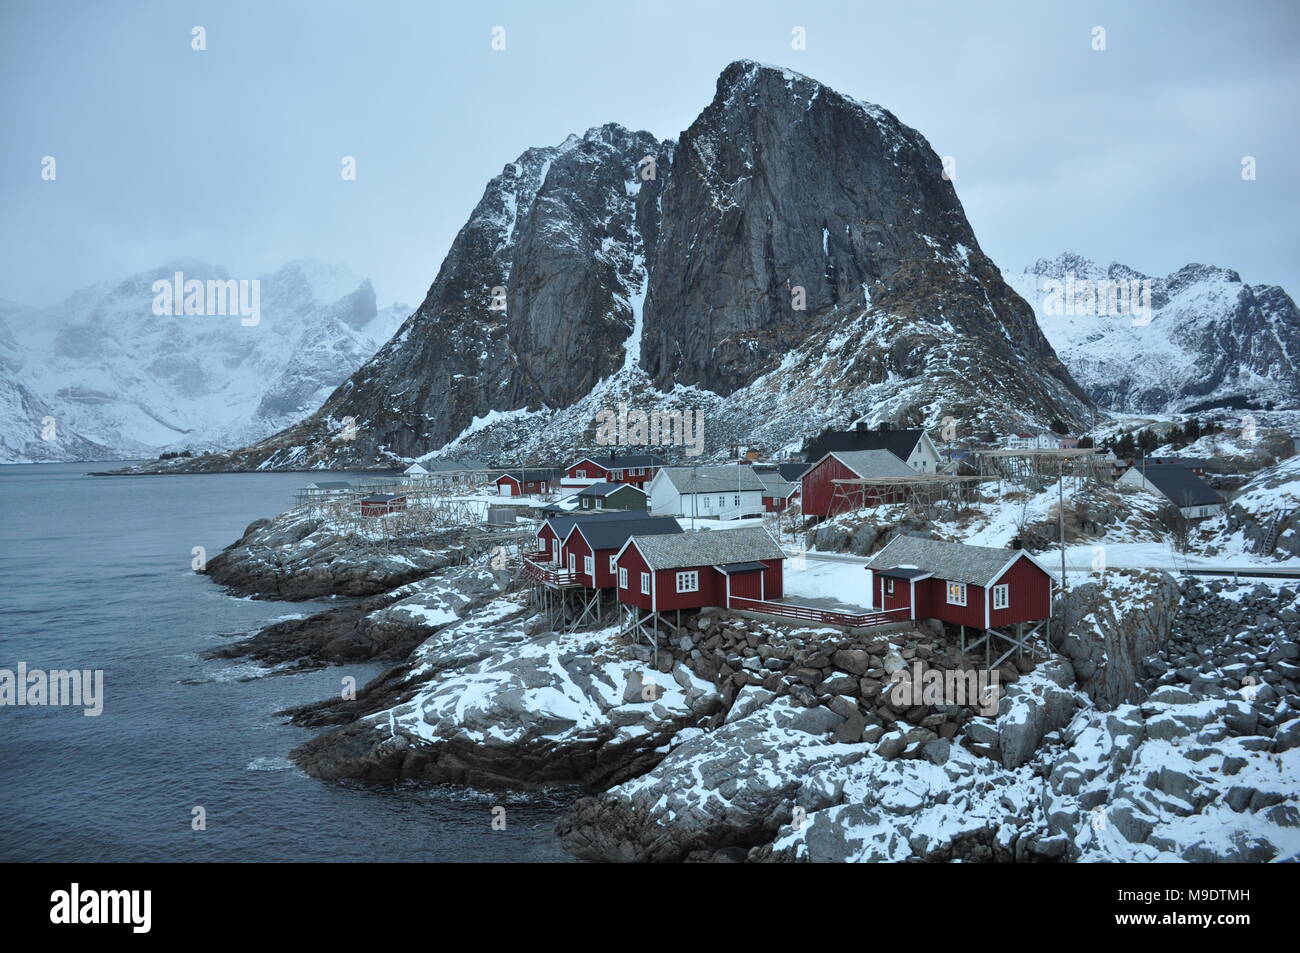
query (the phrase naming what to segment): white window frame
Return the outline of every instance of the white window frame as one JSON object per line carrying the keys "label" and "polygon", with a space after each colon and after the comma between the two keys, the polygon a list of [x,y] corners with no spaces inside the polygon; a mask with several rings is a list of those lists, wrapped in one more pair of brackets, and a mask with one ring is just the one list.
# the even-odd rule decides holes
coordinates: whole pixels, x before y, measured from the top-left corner
{"label": "white window frame", "polygon": [[600,497],[595,497],[595,509],[604,509],[604,499]]}
{"label": "white window frame", "polygon": [[569,552],[567,558],[567,568],[570,573],[576,572],[576,554]]}
{"label": "white window frame", "polygon": [[619,589],[628,589],[628,570],[624,567],[619,567],[617,570]]}
{"label": "white window frame", "polygon": [[594,576],[594,558],[591,556],[584,556],[584,574],[591,576]]}
{"label": "white window frame", "polygon": [[691,570],[689,571],[681,571],[676,573],[676,592],[680,593],[699,592],[699,574],[698,570]]}
{"label": "white window frame", "polygon": [[617,561],[617,555],[612,553],[609,557],[609,570],[611,574],[615,574],[618,572]]}
{"label": "white window frame", "polygon": [[739,507],[741,504],[741,498],[740,494],[735,494],[733,498],[734,500],[734,506]]}
{"label": "white window frame", "polygon": [[995,585],[992,590],[992,608],[996,610],[1009,608],[1009,584],[1002,584],[1000,585]]}
{"label": "white window frame", "polygon": [[648,572],[642,572],[640,575],[641,593],[647,595],[651,594],[651,574]]}
{"label": "white window frame", "polygon": [[585,469],[580,468],[575,470],[575,479],[585,479],[587,474]]}
{"label": "white window frame", "polygon": [[[967,606],[968,602],[968,595],[967,584],[949,581],[946,585],[946,600],[948,605]],[[960,598],[954,598],[955,593]]]}
{"label": "white window frame", "polygon": [[718,505],[719,509],[725,508],[725,495],[718,495]]}
{"label": "white window frame", "polygon": [[894,593],[894,578],[886,578],[886,593],[890,595]]}

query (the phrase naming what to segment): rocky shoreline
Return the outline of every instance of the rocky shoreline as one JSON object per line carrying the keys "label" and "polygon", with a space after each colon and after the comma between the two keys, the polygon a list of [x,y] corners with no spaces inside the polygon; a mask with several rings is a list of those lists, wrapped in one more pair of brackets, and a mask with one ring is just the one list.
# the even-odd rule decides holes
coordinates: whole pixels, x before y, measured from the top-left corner
{"label": "rocky shoreline", "polygon": [[[593,631],[554,632],[517,587],[513,569],[493,565],[487,553],[437,552],[394,564],[306,519],[259,522],[208,566],[213,579],[263,598],[302,598],[334,584],[361,598],[307,618],[280,623],[212,655],[307,667],[364,660],[397,662],[348,699],[328,699],[281,713],[297,724],[324,730],[290,754],[304,771],[325,781],[449,783],[484,789],[575,789],[582,795],[556,827],[564,849],[583,859],[612,861],[889,861],[1271,860],[1300,854],[1300,671],[1295,634],[1300,613],[1293,590],[1176,580],[1164,572],[1115,570],[1076,586],[1058,606],[1050,660],[1011,659],[997,671],[1001,693],[995,711],[980,704],[926,704],[892,691],[899,683],[978,667],[937,624],[857,636],[703,610],[655,649],[620,634],[612,619]],[[287,551],[273,568],[262,553],[278,539]],[[286,586],[285,566],[304,578]]]}

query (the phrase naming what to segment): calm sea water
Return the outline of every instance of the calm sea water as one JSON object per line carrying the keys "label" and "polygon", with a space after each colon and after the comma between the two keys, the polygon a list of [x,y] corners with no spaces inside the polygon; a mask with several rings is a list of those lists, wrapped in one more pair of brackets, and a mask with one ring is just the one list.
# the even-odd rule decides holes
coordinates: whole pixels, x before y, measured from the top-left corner
{"label": "calm sea water", "polygon": [[[288,751],[317,732],[288,726],[274,711],[338,694],[344,674],[366,682],[381,666],[353,666],[241,682],[260,670],[252,664],[201,660],[202,651],[277,619],[318,610],[328,603],[281,603],[232,598],[190,568],[195,545],[215,553],[238,537],[248,522],[286,509],[296,488],[311,478],[302,474],[249,474],[103,478],[85,474],[104,465],[0,466],[0,667],[104,669],[104,713],[88,718],[77,708],[0,707],[0,861],[380,861],[563,860],[552,826],[569,799],[396,786],[380,788],[322,783],[303,774],[287,760]],[[491,830],[493,806],[506,806],[506,830]],[[207,831],[190,829],[195,806],[206,811]]]}

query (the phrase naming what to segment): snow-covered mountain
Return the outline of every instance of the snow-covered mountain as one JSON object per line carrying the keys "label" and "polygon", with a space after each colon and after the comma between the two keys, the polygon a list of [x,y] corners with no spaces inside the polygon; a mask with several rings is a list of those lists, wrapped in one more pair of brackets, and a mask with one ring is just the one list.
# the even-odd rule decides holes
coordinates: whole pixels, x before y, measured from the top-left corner
{"label": "snow-covered mountain", "polygon": [[[1236,271],[1192,263],[1165,277],[1151,277],[1116,262],[1105,268],[1082,256],[1066,253],[1052,259],[1042,259],[1022,272],[1004,274],[1006,281],[1035,308],[1041,329],[1073,376],[1099,405],[1126,412],[1196,412],[1216,407],[1243,409],[1300,409],[1300,312],[1282,287],[1244,284]],[[1130,308],[1119,308],[1121,287],[1129,293]]]}
{"label": "snow-covered mountain", "polygon": [[232,279],[223,268],[183,259],[116,281],[83,288],[58,305],[41,309],[5,304],[0,312],[0,462],[119,459],[187,448],[197,451],[238,446],[283,429],[315,410],[348,375],[367,360],[393,333],[410,310],[401,304],[377,310],[373,286],[344,267],[311,260],[294,261],[259,279],[259,321],[245,325],[239,314],[156,315],[154,281],[174,279],[176,273],[203,281]]}
{"label": "snow-covered mountain", "polygon": [[489,182],[421,304],[395,337],[333,394],[317,414],[280,434],[199,466],[216,469],[364,466],[440,452],[535,458],[591,444],[595,416],[624,402],[645,413],[690,406],[706,412],[705,453],[718,454],[734,439],[776,450],[793,447],[829,423],[843,426],[855,419],[934,425],[951,415],[960,434],[1061,419],[1082,425],[1095,410],[1046,342],[1029,307],[1005,284],[996,266],[982,253],[939,159],[922,135],[880,107],[857,101],[795,72],[740,60],[722,71],[713,100],[675,142],[607,123],[552,147],[528,149]]}

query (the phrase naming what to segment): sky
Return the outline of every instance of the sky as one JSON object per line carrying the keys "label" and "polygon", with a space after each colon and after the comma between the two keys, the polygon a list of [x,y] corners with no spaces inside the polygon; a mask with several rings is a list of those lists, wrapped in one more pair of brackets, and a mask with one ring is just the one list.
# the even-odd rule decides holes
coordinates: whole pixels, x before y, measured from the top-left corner
{"label": "sky", "polygon": [[[1300,294],[1300,55],[1300,3],[1294,2],[843,2],[538,2],[292,2],[174,2],[6,0],[0,13],[0,298],[27,304],[53,304],[85,284],[124,277],[179,258],[195,258],[251,278],[302,256],[343,263],[375,283],[379,303],[418,304],[489,179],[528,147],[553,144],[606,121],[675,138],[707,104],[725,64],[746,57],[798,70],[850,96],[887,107],[955,163],[955,186],[982,247],[1002,269],[1018,269],[1066,250],[1162,276],[1192,261],[1234,268],[1247,282],[1278,284]],[[356,180],[341,176],[344,155],[356,158]],[[195,27],[203,27],[206,49],[193,50]],[[493,50],[495,27],[504,27],[505,49]],[[1243,179],[1244,157],[1253,157],[1254,179]],[[799,27],[807,48],[792,48]],[[53,156],[55,179],[42,177]]]}

